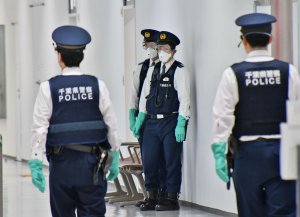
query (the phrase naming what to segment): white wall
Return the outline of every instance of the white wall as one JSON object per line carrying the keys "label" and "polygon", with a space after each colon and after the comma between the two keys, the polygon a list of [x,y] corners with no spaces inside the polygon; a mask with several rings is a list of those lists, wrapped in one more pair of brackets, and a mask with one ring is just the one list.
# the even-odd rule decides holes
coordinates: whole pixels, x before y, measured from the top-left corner
{"label": "white wall", "polygon": [[[4,154],[26,159],[30,158],[30,130],[32,122],[32,117],[33,107],[38,88],[37,81],[44,81],[55,75],[59,74],[60,70],[57,63],[57,57],[52,45],[52,40],[51,35],[53,30],[60,25],[68,25],[70,21],[68,13],[68,0],[44,0],[45,6],[34,7],[32,8],[28,7],[29,3],[34,1],[12,0],[8,1],[0,0],[0,24],[5,23],[6,37],[6,50],[7,90],[7,120],[0,120],[0,133],[3,134]],[[86,73],[95,75],[100,77],[106,84],[111,93],[111,97],[117,113],[120,125],[120,134],[123,139],[125,136],[125,112],[124,108],[125,102],[123,81],[124,69],[124,50],[123,19],[121,15],[122,1],[94,0],[88,1],[78,1],[79,6],[78,25],[87,29],[92,34],[92,43],[88,45],[85,54],[85,59],[82,64],[82,68]],[[8,10],[10,13],[3,13]],[[15,22],[15,26],[10,24]]]}
{"label": "white wall", "polygon": [[126,137],[126,122],[127,112],[125,109],[125,94],[123,82],[124,70],[125,63],[124,62],[124,27],[123,18],[121,14],[122,5],[122,1],[100,0],[80,0],[79,3],[80,18],[78,24],[89,30],[92,37],[92,41],[90,45],[88,45],[85,54],[85,59],[82,64],[82,68],[86,73],[95,75],[104,81],[110,92],[110,96],[118,118],[121,139],[122,137],[123,141]]}
{"label": "white wall", "polygon": [[218,179],[214,171],[214,162],[210,147],[212,136],[211,109],[217,86],[220,80],[223,70],[234,62],[242,60],[245,55],[242,48],[236,48],[239,41],[239,28],[234,24],[234,20],[239,16],[243,14],[252,12],[253,8],[253,1],[243,1],[229,0],[225,1],[211,0],[188,0],[184,1],[176,0],[153,1],[136,1],[136,8],[137,38],[141,40],[137,44],[137,55],[140,61],[144,56],[141,46],[142,38],[140,34],[140,30],[146,28],[155,28],[159,30],[166,30],[174,33],[181,39],[181,43],[178,47],[178,51],[175,57],[184,63],[187,68],[191,73],[191,119],[189,125],[188,136],[187,141],[184,145],[184,162],[183,181],[181,199],[205,206],[219,209],[231,212],[236,212],[235,197],[233,190],[227,191],[224,183]]}

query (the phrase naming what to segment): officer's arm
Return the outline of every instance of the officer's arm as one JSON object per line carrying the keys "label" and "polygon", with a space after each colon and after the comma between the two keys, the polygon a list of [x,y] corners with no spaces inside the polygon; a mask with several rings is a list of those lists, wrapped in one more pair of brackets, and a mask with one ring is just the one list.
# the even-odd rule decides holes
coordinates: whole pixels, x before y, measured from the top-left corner
{"label": "officer's arm", "polygon": [[149,95],[150,91],[150,87],[152,75],[154,67],[150,67],[148,70],[147,75],[144,81],[143,87],[141,93],[139,107],[139,112],[147,113],[146,109],[146,105],[147,99],[145,98]]}
{"label": "officer's arm", "polygon": [[213,128],[214,138],[213,143],[218,142],[226,142],[231,132],[234,125],[235,119],[234,113],[235,107],[238,101],[238,89],[236,77],[233,72],[231,68],[227,68],[223,74],[222,78],[218,87],[212,110],[213,116]]}
{"label": "officer's arm", "polygon": [[180,101],[179,110],[179,115],[188,119],[190,111],[190,80],[189,71],[187,70],[183,67],[184,68],[177,68],[175,72],[174,79],[174,87],[177,91],[178,97],[179,103]]}
{"label": "officer's arm", "polygon": [[140,83],[140,79],[139,78],[142,65],[137,65],[133,73],[132,86],[131,85],[130,96],[130,109],[134,109],[138,110],[138,96],[137,96],[139,88]]}
{"label": "officer's arm", "polygon": [[31,139],[32,155],[31,159],[37,159],[42,161],[45,148],[46,139],[49,125],[49,121],[52,114],[52,102],[49,84],[48,80],[47,82],[45,82],[41,83],[34,107],[33,117],[32,130],[31,128],[32,134]]}
{"label": "officer's arm", "polygon": [[120,141],[118,133],[118,123],[116,115],[113,108],[112,103],[110,99],[109,93],[107,88],[103,81],[99,80],[99,99],[100,97],[99,104],[99,108],[103,116],[103,119],[108,129],[108,135],[107,133],[108,141],[112,147],[111,151],[119,150],[120,145]]}

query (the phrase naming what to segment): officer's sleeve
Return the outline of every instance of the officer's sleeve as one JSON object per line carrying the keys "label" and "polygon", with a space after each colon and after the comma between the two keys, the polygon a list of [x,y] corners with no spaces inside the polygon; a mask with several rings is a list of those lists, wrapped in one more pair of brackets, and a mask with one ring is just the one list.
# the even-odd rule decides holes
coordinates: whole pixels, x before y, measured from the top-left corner
{"label": "officer's sleeve", "polygon": [[139,112],[147,113],[146,108],[146,104],[147,100],[146,97],[149,95],[150,91],[150,87],[152,75],[154,68],[154,66],[150,66],[147,72],[146,78],[145,78],[141,93],[139,105]]}
{"label": "officer's sleeve", "polygon": [[300,98],[300,77],[298,72],[295,66],[291,64],[289,66],[289,85],[288,96],[289,100],[299,100]]}
{"label": "officer's sleeve", "polygon": [[33,118],[32,129],[31,144],[32,150],[31,159],[37,159],[42,161],[43,159],[43,152],[45,152],[45,148],[47,133],[48,133],[49,121],[52,114],[52,102],[49,83],[48,81],[46,82],[41,83],[34,107]]}
{"label": "officer's sleeve", "polygon": [[108,141],[110,144],[112,148],[111,150],[113,151],[118,150],[120,146],[120,142],[118,134],[118,127],[117,118],[113,108],[112,103],[110,99],[109,93],[107,88],[103,81],[99,80],[98,79],[99,85],[99,97],[100,99],[99,104],[99,108],[102,114],[103,118],[104,121],[108,129],[108,133],[107,138],[108,136]]}
{"label": "officer's sleeve", "polygon": [[142,65],[137,65],[133,73],[132,86],[131,85],[130,96],[130,109],[134,109],[138,110],[138,96],[137,96],[139,88],[140,82],[139,76],[140,76],[141,69]]}
{"label": "officer's sleeve", "polygon": [[174,87],[177,91],[178,97],[178,99],[180,103],[179,108],[179,114],[187,119],[189,118],[190,112],[190,76],[189,71],[183,67],[181,68],[177,68],[175,72],[174,79]]}
{"label": "officer's sleeve", "polygon": [[227,68],[223,74],[222,78],[218,87],[214,102],[212,111],[213,115],[213,130],[214,138],[213,143],[226,141],[231,133],[234,125],[235,119],[234,113],[235,107],[238,102],[238,87],[236,77],[233,72],[231,68]]}

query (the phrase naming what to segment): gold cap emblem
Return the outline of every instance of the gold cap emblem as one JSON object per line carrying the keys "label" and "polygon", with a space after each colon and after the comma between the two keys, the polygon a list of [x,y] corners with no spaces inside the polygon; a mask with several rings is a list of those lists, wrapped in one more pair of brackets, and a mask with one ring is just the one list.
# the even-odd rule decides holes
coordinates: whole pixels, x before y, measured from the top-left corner
{"label": "gold cap emblem", "polygon": [[150,32],[145,32],[144,36],[145,34],[145,38],[149,38],[151,36]]}
{"label": "gold cap emblem", "polygon": [[166,39],[167,35],[166,37],[166,34],[162,33],[164,34],[160,34],[160,39],[162,40]]}

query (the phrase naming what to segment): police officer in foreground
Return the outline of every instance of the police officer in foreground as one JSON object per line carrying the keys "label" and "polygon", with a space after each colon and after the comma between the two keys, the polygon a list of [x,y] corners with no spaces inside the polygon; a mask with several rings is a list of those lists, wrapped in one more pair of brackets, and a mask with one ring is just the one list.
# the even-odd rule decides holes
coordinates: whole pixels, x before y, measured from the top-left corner
{"label": "police officer in foreground", "polygon": [[55,43],[59,66],[62,70],[62,74],[54,77],[40,85],[34,108],[32,132],[32,158],[29,162],[33,183],[41,192],[45,192],[45,178],[42,171],[42,157],[45,147],[48,155],[50,173],[49,180],[51,213],[53,217],[75,216],[75,209],[78,216],[91,216],[104,217],[106,210],[104,198],[107,190],[107,185],[105,170],[109,170],[108,180],[112,180],[117,177],[119,170],[119,139],[117,133],[117,121],[108,92],[104,82],[91,75],[84,74],[79,67],[84,57],[84,49],[91,40],[90,34],[82,28],[75,26],[62,26],[55,29],[52,36]]}
{"label": "police officer in foreground", "polygon": [[236,18],[236,24],[241,27],[241,39],[248,56],[244,61],[234,64],[225,70],[218,88],[213,108],[213,123],[214,137],[212,148],[216,162],[216,173],[225,182],[229,181],[228,173],[225,156],[228,147],[227,140],[231,133],[237,141],[237,147],[234,162],[233,178],[235,186],[239,217],[264,217],[269,216],[296,217],[295,182],[282,180],[280,176],[279,166],[280,132],[279,124],[286,121],[286,100],[299,100],[300,88],[299,76],[295,67],[288,63],[275,59],[268,54],[267,47],[272,39],[271,33],[272,25],[277,20],[274,16],[258,13],[252,13]]}
{"label": "police officer in foreground", "polygon": [[[138,64],[134,70],[132,88],[131,87],[130,106],[129,113],[130,129],[132,132],[135,124],[138,113],[139,105],[140,98],[144,81],[148,73],[152,73],[154,68],[155,64],[159,62],[159,59],[156,47],[156,42],[158,38],[159,33],[157,30],[149,29],[145,29],[140,32],[143,37],[143,47],[146,51],[149,58]],[[159,199],[163,200],[165,197],[166,184],[165,183],[165,166],[161,158],[161,166],[159,178],[160,185],[159,194]],[[142,153],[143,132],[143,128],[141,128],[138,136],[137,135],[140,146]],[[139,207],[143,204],[147,203],[147,197],[145,200],[137,202],[136,206]]]}
{"label": "police officer in foreground", "polygon": [[[176,35],[166,31],[159,32],[159,38],[157,42],[157,46],[160,62],[156,64],[152,73],[148,73],[143,88],[140,100],[139,113],[134,128],[134,133],[138,135],[143,124],[144,124],[143,149],[143,162],[145,177],[145,187],[149,195],[147,203],[140,206],[141,211],[148,210],[164,211],[167,210],[178,210],[179,206],[178,199],[180,191],[182,174],[182,157],[183,141],[185,140],[187,120],[189,116],[190,100],[190,84],[188,72],[180,62],[175,60],[176,47],[181,42]],[[166,165],[166,183],[167,197],[163,200],[158,200],[159,177],[160,165],[161,163],[159,159],[163,159]]]}

